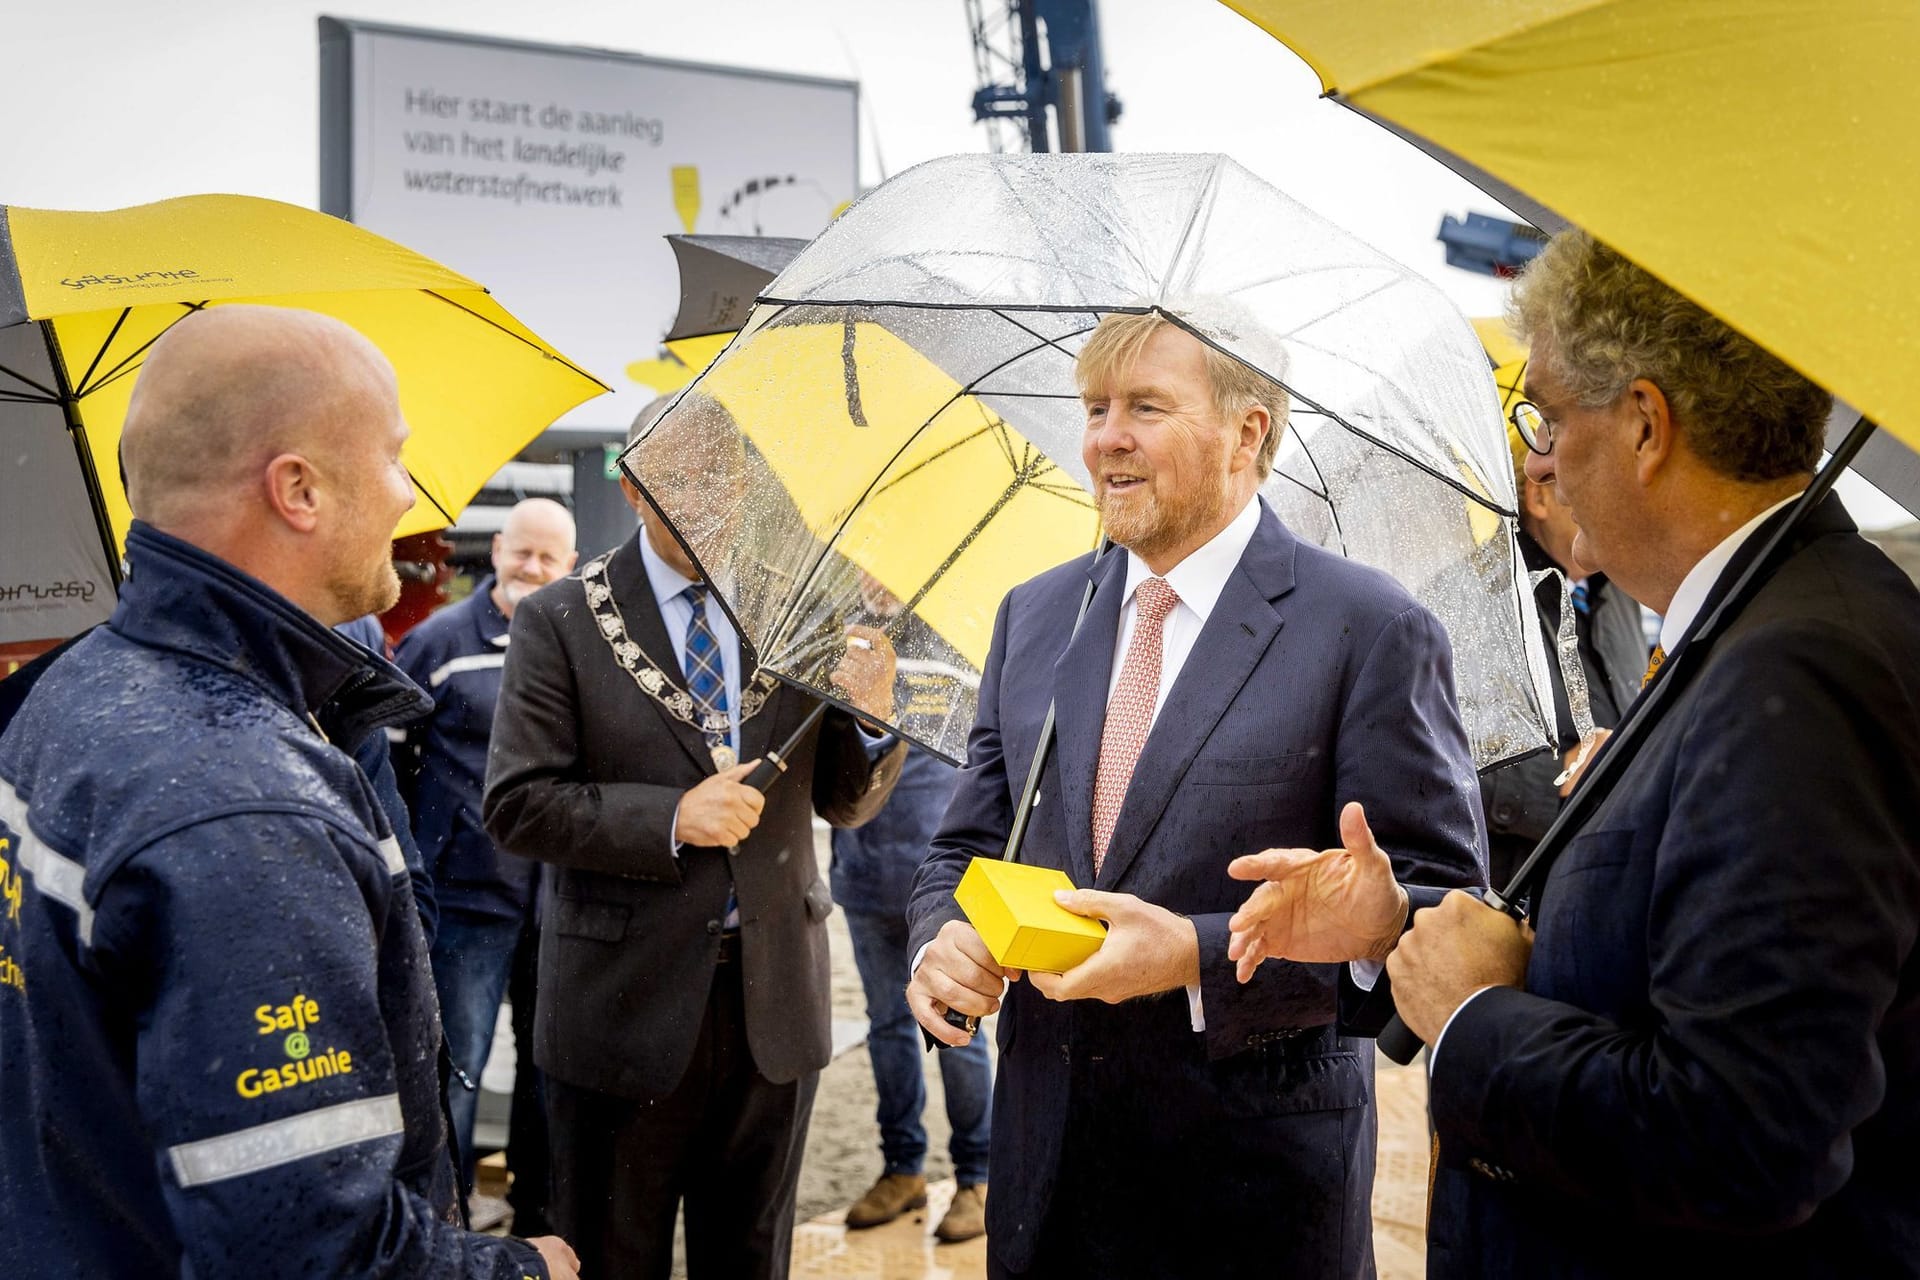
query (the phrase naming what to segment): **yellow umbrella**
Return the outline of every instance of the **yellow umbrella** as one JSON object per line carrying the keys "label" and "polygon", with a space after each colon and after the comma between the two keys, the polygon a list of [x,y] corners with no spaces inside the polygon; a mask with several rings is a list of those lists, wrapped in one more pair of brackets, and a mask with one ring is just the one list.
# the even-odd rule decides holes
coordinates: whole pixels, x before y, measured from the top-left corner
{"label": "yellow umbrella", "polygon": [[[490,475],[561,413],[607,389],[519,323],[475,281],[354,225],[298,207],[240,195],[200,195],[108,212],[65,212],[0,206],[0,420],[14,427],[50,418],[73,436],[93,518],[116,553],[130,521],[116,461],[121,421],[145,351],[174,321],[200,307],[247,301],[308,309],[343,319],[379,346],[397,368],[402,406],[413,432],[403,455],[422,499],[394,532],[399,537],[448,525]],[[15,468],[0,485],[0,509],[28,500],[16,486],[33,482],[30,470]]]}
{"label": "yellow umbrella", "polygon": [[1306,59],[1331,95],[1418,142],[1526,214],[1539,206],[1584,227],[1827,387],[1914,448],[1920,443],[1920,183],[1912,133],[1920,111],[1920,7],[1907,0],[1551,0],[1224,0]]}
{"label": "yellow umbrella", "polygon": [[[1089,495],[1051,460],[925,356],[880,325],[860,321],[848,329],[840,323],[772,326],[756,330],[708,374],[700,390],[724,406],[773,473],[810,537],[875,578],[977,670],[984,667],[998,602],[1012,584],[1094,547],[1099,523]],[[901,433],[867,426],[873,423],[922,423],[903,443]],[[842,376],[852,351],[851,381]]]}

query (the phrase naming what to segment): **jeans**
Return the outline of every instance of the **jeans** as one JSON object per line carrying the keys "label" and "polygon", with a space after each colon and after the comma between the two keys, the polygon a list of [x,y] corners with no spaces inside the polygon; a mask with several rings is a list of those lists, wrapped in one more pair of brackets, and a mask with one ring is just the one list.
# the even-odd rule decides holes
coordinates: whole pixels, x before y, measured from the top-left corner
{"label": "jeans", "polygon": [[[876,1113],[886,1174],[921,1174],[928,1140],[920,1117],[926,1102],[921,1036],[905,999],[910,960],[907,924],[900,914],[847,912],[856,966],[863,982],[870,1027],[868,1042],[878,1097]],[[967,1047],[942,1049],[938,1054],[947,1114],[952,1132],[949,1149],[959,1186],[987,1183],[992,1072],[985,1035],[976,1035]]]}
{"label": "jeans", "polygon": [[433,976],[440,1006],[443,1027],[452,1061],[476,1086],[470,1090],[455,1076],[449,1083],[449,1106],[459,1158],[462,1193],[472,1194],[476,1162],[473,1141],[479,1082],[490,1054],[498,1012],[509,981],[522,930],[521,921],[450,913],[443,914],[431,953]]}

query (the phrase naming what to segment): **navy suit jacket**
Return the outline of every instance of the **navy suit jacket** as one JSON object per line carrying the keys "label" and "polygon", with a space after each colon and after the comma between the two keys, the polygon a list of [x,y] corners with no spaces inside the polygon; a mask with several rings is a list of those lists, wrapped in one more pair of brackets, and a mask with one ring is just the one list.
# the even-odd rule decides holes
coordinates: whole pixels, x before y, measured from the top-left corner
{"label": "navy suit jacket", "polygon": [[[1920,592],[1853,528],[1837,498],[1829,498],[1798,535],[1798,549],[1709,651],[1618,785],[1561,855],[1535,900],[1536,938],[1523,990],[1493,989],[1471,1000],[1444,1035],[1434,1058],[1431,1099],[1442,1152],[1431,1211],[1430,1273],[1439,1276],[1920,1276],[1920,711]],[[1765,539],[1765,525],[1721,578],[1714,600]]]}
{"label": "navy suit jacket", "polygon": [[[1028,1268],[1055,1190],[1071,1104],[1097,1096],[1119,1130],[1132,1099],[1152,1106],[1124,1163],[1134,1186],[1150,1182],[1157,1196],[1145,1219],[1126,1210],[1128,1186],[1117,1186],[1099,1236],[1151,1273],[1153,1250],[1183,1241],[1185,1265],[1207,1247],[1265,1274],[1356,1275],[1370,1268],[1371,1117],[1367,1112],[1372,1047],[1336,1032],[1336,967],[1269,962],[1243,987],[1226,957],[1227,921],[1251,890],[1225,873],[1232,857],[1273,846],[1334,846],[1340,805],[1359,799],[1403,882],[1472,887],[1484,880],[1478,785],[1454,698],[1451,650],[1439,623],[1388,576],[1298,541],[1264,505],[1258,526],[1161,709],[1137,765],[1099,876],[1092,871],[1091,802],[1125,581],[1125,554],[1079,558],[1013,590],[1000,607],[959,788],[917,878],[909,914],[916,949],[959,913],[952,892],[973,855],[1000,856],[1050,701],[1057,703],[1058,752],[1042,784],[1021,860],[1064,869],[1074,884],[1133,894],[1192,918],[1199,937],[1205,1031],[1195,1035],[1181,991],[1120,1005],[1048,1002],[1027,983],[1014,984],[1001,1014],[988,1226],[995,1259],[1015,1271]],[[1090,575],[1099,587],[1071,645],[1075,614]],[[1333,1116],[1332,1134],[1295,1125],[1315,1112]],[[1283,1231],[1289,1242],[1278,1273],[1268,1243]],[[1074,1176],[1112,1164],[1088,1152]],[[1110,1092],[1081,1069],[1115,1072]]]}

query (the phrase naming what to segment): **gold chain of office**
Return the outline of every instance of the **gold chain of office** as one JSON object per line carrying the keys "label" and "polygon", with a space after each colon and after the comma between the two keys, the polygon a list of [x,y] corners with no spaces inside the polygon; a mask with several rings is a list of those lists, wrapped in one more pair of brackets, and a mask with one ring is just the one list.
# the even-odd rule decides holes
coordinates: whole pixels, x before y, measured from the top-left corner
{"label": "gold chain of office", "polygon": [[[579,571],[587,600],[599,631],[610,648],[617,663],[632,677],[639,688],[675,718],[705,735],[727,737],[732,727],[728,716],[721,713],[701,714],[690,694],[673,683],[638,643],[632,640],[605,574],[611,551],[587,562]],[[742,689],[739,716],[742,725],[760,713],[779,681],[763,668]]]}

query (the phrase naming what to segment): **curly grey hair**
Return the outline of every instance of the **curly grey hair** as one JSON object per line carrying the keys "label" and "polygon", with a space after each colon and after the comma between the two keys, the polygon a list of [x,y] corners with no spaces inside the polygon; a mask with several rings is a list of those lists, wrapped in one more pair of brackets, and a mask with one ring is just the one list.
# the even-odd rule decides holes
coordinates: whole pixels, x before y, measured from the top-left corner
{"label": "curly grey hair", "polygon": [[1527,268],[1514,288],[1508,308],[1509,324],[1583,407],[1598,408],[1615,402],[1638,377],[1652,381],[1667,397],[1683,439],[1713,469],[1744,482],[1764,482],[1813,471],[1822,449],[1833,397],[1768,351],[1584,231],[1572,230],[1557,235]]}

